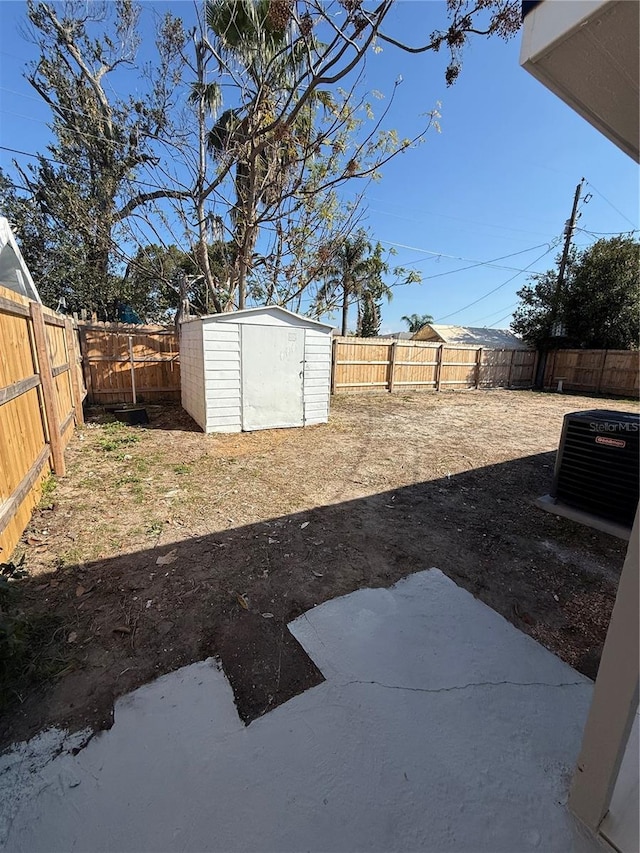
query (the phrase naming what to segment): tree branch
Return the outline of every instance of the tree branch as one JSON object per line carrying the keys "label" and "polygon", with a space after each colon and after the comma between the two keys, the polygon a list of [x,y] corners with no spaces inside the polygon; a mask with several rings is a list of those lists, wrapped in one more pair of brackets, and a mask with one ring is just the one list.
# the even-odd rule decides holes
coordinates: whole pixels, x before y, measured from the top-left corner
{"label": "tree branch", "polygon": [[116,221],[121,221],[132,213],[135,209],[148,202],[160,199],[177,199],[184,200],[192,197],[192,193],[185,191],[165,189],[160,189],[155,191],[146,193],[141,193],[131,199],[117,212],[114,217]]}

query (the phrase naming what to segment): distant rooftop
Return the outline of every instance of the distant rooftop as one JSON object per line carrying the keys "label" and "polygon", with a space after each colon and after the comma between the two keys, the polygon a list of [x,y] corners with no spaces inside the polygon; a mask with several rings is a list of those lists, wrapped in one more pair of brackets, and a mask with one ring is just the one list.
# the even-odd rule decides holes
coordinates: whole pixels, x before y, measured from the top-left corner
{"label": "distant rooftop", "polygon": [[529,349],[528,345],[510,331],[497,329],[477,327],[468,327],[438,324],[426,324],[413,336],[413,340],[422,341],[431,341],[451,344],[468,345],[498,349]]}

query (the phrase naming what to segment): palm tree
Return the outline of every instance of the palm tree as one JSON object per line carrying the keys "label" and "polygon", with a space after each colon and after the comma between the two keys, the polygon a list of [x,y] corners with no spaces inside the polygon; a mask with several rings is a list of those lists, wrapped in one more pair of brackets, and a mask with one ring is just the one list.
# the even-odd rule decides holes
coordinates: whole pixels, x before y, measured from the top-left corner
{"label": "palm tree", "polygon": [[407,323],[409,332],[416,333],[426,325],[432,323],[434,318],[430,314],[419,315],[414,313],[408,316],[403,316],[401,319]]}
{"label": "palm tree", "polygon": [[241,105],[224,111],[209,134],[209,149],[220,159],[229,158],[235,165],[235,202],[231,214],[234,242],[237,247],[233,286],[237,288],[239,309],[245,306],[247,280],[259,231],[259,206],[277,203],[290,166],[296,160],[298,147],[307,143],[312,133],[315,104],[312,98],[298,114],[291,129],[280,122],[269,133],[265,132],[279,115],[282,103],[295,96],[296,76],[307,55],[301,42],[291,48],[291,5],[284,0],[208,0],[206,8],[207,26],[214,36],[217,53],[239,78],[245,81]]}
{"label": "palm tree", "polygon": [[318,292],[317,303],[325,308],[331,305],[336,295],[340,298],[342,317],[341,331],[343,336],[347,336],[348,324],[348,313],[350,305],[354,301],[360,302],[371,272],[370,259],[371,246],[365,231],[359,231],[351,238],[346,238],[326,270],[324,282]]}
{"label": "palm tree", "polygon": [[376,335],[380,322],[380,304],[383,297],[390,301],[393,292],[383,279],[383,275],[389,271],[388,264],[382,257],[383,249],[379,242],[373,247],[365,231],[361,229],[350,238],[345,239],[326,268],[324,280],[316,295],[315,313],[319,315],[340,305],[342,314],[341,328],[343,337],[347,335],[349,307],[355,303],[357,307],[357,318],[356,335],[361,336]]}

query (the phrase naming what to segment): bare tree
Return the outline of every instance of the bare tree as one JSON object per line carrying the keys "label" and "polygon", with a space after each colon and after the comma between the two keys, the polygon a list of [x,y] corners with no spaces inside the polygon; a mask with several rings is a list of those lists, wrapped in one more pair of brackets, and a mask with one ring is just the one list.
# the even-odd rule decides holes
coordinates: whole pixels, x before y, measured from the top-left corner
{"label": "bare tree", "polygon": [[[110,99],[103,83],[116,68],[133,67],[137,43],[137,11],[130,0],[119,0],[114,5],[69,3],[59,15],[54,4],[29,1],[28,14],[42,57],[28,78],[52,109],[58,144],[49,150],[65,167],[47,171],[44,159],[31,183],[34,196],[42,183],[49,208],[68,229],[75,215],[98,277],[109,278],[112,258],[135,265],[149,241],[168,249],[173,244],[192,257],[208,291],[207,303],[215,311],[244,306],[248,297],[260,302],[317,306],[324,273],[358,225],[366,182],[380,177],[383,166],[397,155],[419,145],[439,115],[432,109],[419,132],[407,139],[385,126],[400,80],[378,114],[362,85],[368,55],[384,44],[412,53],[448,50],[447,83],[455,81],[465,44],[473,35],[509,37],[520,26],[517,0],[447,0],[447,24],[418,46],[403,44],[385,29],[394,0],[383,0],[371,9],[358,0],[208,0],[191,34],[186,34],[180,21],[166,15],[159,30],[158,60],[148,79],[148,98]],[[74,209],[64,193],[71,170],[87,179],[73,198]],[[228,247],[223,266],[210,264],[210,249],[215,242]],[[350,206],[340,203],[340,189],[346,184],[360,188]],[[113,22],[102,38],[89,37],[89,27]]]}

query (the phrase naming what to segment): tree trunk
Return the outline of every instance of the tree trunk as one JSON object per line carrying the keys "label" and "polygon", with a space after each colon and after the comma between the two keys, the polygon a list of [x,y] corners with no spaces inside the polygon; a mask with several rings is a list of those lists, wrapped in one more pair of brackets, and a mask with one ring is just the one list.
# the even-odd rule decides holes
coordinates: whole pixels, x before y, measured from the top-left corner
{"label": "tree trunk", "polygon": [[214,280],[209,261],[208,246],[206,231],[206,225],[204,221],[204,212],[203,205],[199,204],[198,207],[199,229],[199,239],[196,252],[198,260],[198,264],[205,280],[208,305],[210,293],[215,313],[222,313],[222,306],[219,297],[215,280]]}
{"label": "tree trunk", "polygon": [[[206,106],[203,94],[198,101],[198,133],[199,155],[196,205],[198,221],[198,235],[199,239],[196,252],[199,267],[205,281],[206,292],[211,295],[214,308],[216,313],[221,313],[222,309],[217,286],[212,273],[209,261],[207,225],[204,190],[206,179],[207,156],[206,133]],[[198,83],[203,87],[205,80],[205,46],[201,43],[197,43],[196,50]]]}
{"label": "tree trunk", "polygon": [[256,225],[258,201],[256,186],[257,152],[253,148],[247,160],[238,162],[236,169],[236,206],[237,210],[235,227],[236,235],[236,243],[238,250],[235,266],[236,272],[236,283],[238,294],[238,310],[244,310],[246,303],[247,280],[252,264],[253,254],[258,235],[258,229]]}
{"label": "tree trunk", "polygon": [[114,305],[113,292],[109,285],[109,262],[111,254],[112,215],[108,199],[103,199],[95,211],[96,219],[96,227],[87,257],[87,272],[92,282],[88,291],[93,294],[91,308],[97,308],[105,321],[117,321],[117,310]]}
{"label": "tree trunk", "polygon": [[342,314],[342,336],[347,337],[349,301],[348,303],[349,289],[346,279],[343,283],[343,291]]}

